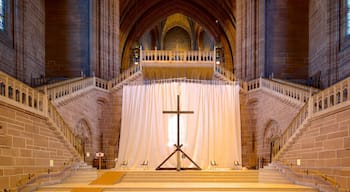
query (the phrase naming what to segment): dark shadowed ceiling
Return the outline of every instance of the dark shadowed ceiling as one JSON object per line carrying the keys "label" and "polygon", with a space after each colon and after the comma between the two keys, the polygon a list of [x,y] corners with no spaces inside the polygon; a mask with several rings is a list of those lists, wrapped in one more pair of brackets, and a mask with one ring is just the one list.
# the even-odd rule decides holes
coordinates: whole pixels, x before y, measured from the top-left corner
{"label": "dark shadowed ceiling", "polygon": [[141,38],[142,34],[154,27],[160,22],[169,16],[176,13],[180,13],[193,19],[206,30],[209,34],[215,38],[216,42],[220,42],[225,51],[225,59],[228,64],[233,65],[233,56],[235,52],[235,0],[120,0],[120,54],[122,57],[122,69],[125,69],[129,67],[127,61],[134,42]]}

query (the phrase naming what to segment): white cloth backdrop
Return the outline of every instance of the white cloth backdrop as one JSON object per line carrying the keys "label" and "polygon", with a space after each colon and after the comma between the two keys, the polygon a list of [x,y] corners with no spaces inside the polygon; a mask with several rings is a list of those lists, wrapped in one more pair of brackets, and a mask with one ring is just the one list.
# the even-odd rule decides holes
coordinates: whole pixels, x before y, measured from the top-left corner
{"label": "white cloth backdrop", "polygon": [[[181,143],[185,145],[181,149],[192,158],[202,169],[206,169],[210,167],[210,161],[215,160],[219,167],[228,168],[233,167],[234,160],[241,162],[241,131],[240,118],[239,85],[216,85],[180,82],[182,83],[164,83],[144,85],[129,85],[123,87],[122,120],[118,161],[118,166],[123,161],[128,161],[128,167],[131,169],[138,169],[143,161],[147,160],[149,163],[149,168],[155,168],[167,157],[175,150],[176,136],[177,121],[176,114],[163,114],[164,110],[177,111],[177,94],[180,93],[180,109],[183,111],[194,111],[194,114],[181,114],[180,122],[181,134]],[[174,155],[163,167],[176,167],[176,155]],[[185,159],[182,163],[183,167],[194,167]],[[175,125],[170,126],[174,121]]]}

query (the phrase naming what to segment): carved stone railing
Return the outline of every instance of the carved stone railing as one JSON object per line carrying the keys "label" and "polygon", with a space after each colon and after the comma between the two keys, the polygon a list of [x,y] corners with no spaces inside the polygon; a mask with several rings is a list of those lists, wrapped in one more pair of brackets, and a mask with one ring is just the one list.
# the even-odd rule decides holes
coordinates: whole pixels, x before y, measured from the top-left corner
{"label": "carved stone railing", "polygon": [[214,65],[214,71],[219,74],[226,80],[230,81],[234,81],[236,80],[236,76],[232,72],[228,70],[224,67],[220,65]]}
{"label": "carved stone railing", "polygon": [[183,51],[161,50],[141,50],[140,53],[140,61],[141,65],[147,63],[157,63],[161,62],[170,63],[174,62],[185,63],[207,63],[214,64],[215,58],[215,56],[214,51],[197,51],[193,50],[187,51]]}
{"label": "carved stone railing", "polygon": [[349,93],[350,81],[350,77],[337,83],[326,89],[317,93],[309,98],[305,105],[303,106],[299,112],[293,119],[278,140],[274,143],[273,152],[274,159],[277,159],[281,152],[285,150],[289,143],[296,137],[298,132],[300,132],[309,119],[317,115],[321,115],[323,112],[327,112],[327,110],[333,110],[339,107],[346,106],[350,104]]}
{"label": "carved stone railing", "polygon": [[51,103],[46,95],[30,87],[10,76],[0,71],[0,100],[15,106],[29,111],[42,116],[46,117],[48,121],[51,125],[51,128],[61,135],[64,141],[68,142],[71,149],[76,158],[82,158],[82,146],[81,142],[79,138],[73,135],[71,129],[65,122],[56,109]]}
{"label": "carved stone railing", "polygon": [[94,87],[94,78],[87,78],[77,81],[75,81],[71,83],[64,84],[57,86],[49,88],[46,88],[46,92],[49,99],[49,100],[54,101],[66,96],[70,95],[74,95],[88,88],[90,88]]}
{"label": "carved stone railing", "polygon": [[79,163],[73,161],[71,163],[59,168],[51,168],[44,172],[40,172],[30,173],[24,176],[20,179],[18,181],[16,185],[16,189],[11,189],[14,191],[24,192],[27,191],[34,191],[40,187],[42,186],[56,184],[60,183],[73,174],[74,174],[79,167]]}
{"label": "carved stone railing", "polygon": [[309,98],[311,93],[308,90],[302,89],[285,84],[279,83],[281,82],[274,81],[267,79],[260,78],[244,83],[243,84],[243,90],[247,91],[247,92],[256,90],[260,88],[261,88],[279,96],[290,99],[291,101],[295,101],[301,104],[305,103],[308,99]]}
{"label": "carved stone railing", "polygon": [[282,133],[279,138],[274,142],[272,150],[272,156],[273,156],[275,160],[281,154],[280,152],[289,146],[287,144],[291,142],[292,138],[297,136],[297,134],[307,121],[309,117],[309,104],[307,101],[297,114],[292,120],[288,126]]}
{"label": "carved stone railing", "polygon": [[109,88],[112,89],[119,88],[123,82],[125,82],[132,79],[139,74],[140,74],[142,69],[140,65],[135,65],[130,68],[126,70],[118,76],[115,78],[109,81]]}
{"label": "carved stone railing", "polygon": [[52,88],[61,86],[67,84],[82,80],[85,78],[83,77],[75,77],[77,78],[72,78],[57,82],[49,84],[45,84],[41,86],[34,88],[36,89],[43,92],[46,90],[44,89],[50,89]]}
{"label": "carved stone railing", "polygon": [[83,77],[70,78],[64,77],[59,77],[47,78],[44,77],[40,78],[32,78],[31,85],[31,87],[36,87],[34,88],[39,89],[45,85],[48,86],[56,86],[61,84],[65,84],[71,81],[71,82],[74,81],[79,80],[85,78]]}
{"label": "carved stone railing", "polygon": [[348,78],[344,80],[337,83],[315,95],[312,98],[312,112],[315,114],[319,114],[329,109],[337,107],[342,106],[342,104],[347,103],[350,101],[349,94],[350,82],[350,78]]}
{"label": "carved stone railing", "polygon": [[309,86],[308,86],[301,84],[296,83],[284,80],[273,78],[270,79],[273,81],[274,81],[284,84],[294,87],[296,87],[300,89],[302,89],[306,91],[311,91],[312,93],[316,93],[320,91],[319,89]]}

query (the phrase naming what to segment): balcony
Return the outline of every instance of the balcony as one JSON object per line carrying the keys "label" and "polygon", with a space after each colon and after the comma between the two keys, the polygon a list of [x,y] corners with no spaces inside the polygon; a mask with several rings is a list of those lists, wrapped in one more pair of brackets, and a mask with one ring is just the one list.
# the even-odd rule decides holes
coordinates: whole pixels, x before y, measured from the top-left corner
{"label": "balcony", "polygon": [[[147,79],[158,79],[175,78],[182,77],[211,80],[213,75],[215,64],[215,51],[182,51],[160,50],[140,50],[139,56],[139,61],[136,60],[136,63],[139,63],[142,69],[144,78]],[[135,58],[138,59],[138,57]]]}

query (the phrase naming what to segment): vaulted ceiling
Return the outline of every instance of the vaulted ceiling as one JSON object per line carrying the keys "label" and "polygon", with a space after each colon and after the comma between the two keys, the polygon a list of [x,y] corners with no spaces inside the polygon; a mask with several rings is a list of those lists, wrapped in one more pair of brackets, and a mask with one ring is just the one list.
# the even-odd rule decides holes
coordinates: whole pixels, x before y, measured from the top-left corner
{"label": "vaulted ceiling", "polygon": [[215,38],[216,42],[220,42],[225,51],[225,58],[227,62],[233,64],[233,56],[235,52],[235,0],[156,0],[120,0],[120,53],[122,57],[122,69],[128,68],[128,58],[133,45],[146,31],[148,31],[160,22],[169,16],[176,13],[180,13],[193,19],[207,31],[211,35]]}

